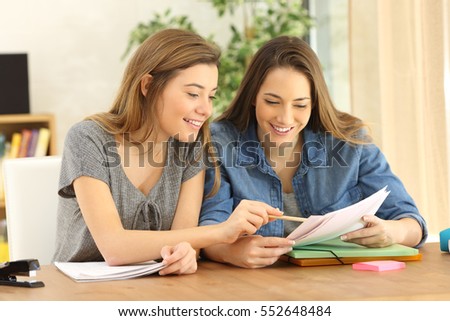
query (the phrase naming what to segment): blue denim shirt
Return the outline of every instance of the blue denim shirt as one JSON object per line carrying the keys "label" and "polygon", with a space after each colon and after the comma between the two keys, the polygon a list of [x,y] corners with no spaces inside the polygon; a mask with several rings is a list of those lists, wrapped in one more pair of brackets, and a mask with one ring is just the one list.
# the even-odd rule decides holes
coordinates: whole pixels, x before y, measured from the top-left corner
{"label": "blue denim shirt", "polygon": [[[416,219],[422,227],[423,237],[418,246],[424,243],[428,234],[426,224],[412,199],[399,179],[392,172],[382,152],[374,144],[360,145],[353,145],[333,137],[330,133],[314,132],[307,126],[303,131],[304,143],[302,151],[302,161],[295,174],[292,182],[298,208],[302,216],[321,215],[349,206],[369,196],[387,185],[390,193],[380,208],[376,215],[384,220],[396,220],[407,217]],[[212,141],[217,150],[220,163],[221,179],[220,190],[212,197],[204,199],[199,224],[204,226],[224,222],[243,199],[256,200],[261,201],[283,210],[282,189],[281,181],[268,162],[256,134],[256,126],[252,122],[246,132],[240,133],[228,120],[211,124]],[[267,236],[283,237],[284,229],[282,220],[275,220],[261,227],[256,234]],[[211,190],[214,182],[214,168],[208,168],[206,172],[205,195]]]}

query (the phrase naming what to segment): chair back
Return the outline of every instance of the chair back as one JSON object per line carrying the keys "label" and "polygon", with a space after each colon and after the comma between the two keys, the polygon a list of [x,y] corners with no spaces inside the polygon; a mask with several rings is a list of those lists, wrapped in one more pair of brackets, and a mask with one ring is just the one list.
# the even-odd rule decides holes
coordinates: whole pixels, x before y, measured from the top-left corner
{"label": "chair back", "polygon": [[50,264],[55,250],[58,195],[57,193],[61,162],[61,156],[47,156],[43,157],[32,157],[5,159],[3,163],[3,169],[5,189],[5,197],[9,260],[13,261],[23,259],[38,259],[41,265]]}

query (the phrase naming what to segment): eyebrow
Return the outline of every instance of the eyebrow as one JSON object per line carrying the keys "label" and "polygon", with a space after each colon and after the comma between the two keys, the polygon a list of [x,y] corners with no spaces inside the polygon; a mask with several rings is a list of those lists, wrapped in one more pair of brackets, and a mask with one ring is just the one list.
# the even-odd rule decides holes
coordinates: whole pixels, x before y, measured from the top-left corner
{"label": "eyebrow", "polygon": [[[204,91],[205,87],[199,84],[195,83],[189,83],[191,84],[186,84],[185,87],[192,87],[190,86],[196,87],[200,89],[203,89]],[[216,87],[211,90],[212,91],[217,90],[217,87]]]}
{"label": "eyebrow", "polygon": [[[279,96],[275,94],[271,93],[264,93],[264,95],[268,95],[281,100],[282,98]],[[298,101],[307,100],[311,99],[308,97],[299,97],[301,98],[297,98],[292,101]]]}

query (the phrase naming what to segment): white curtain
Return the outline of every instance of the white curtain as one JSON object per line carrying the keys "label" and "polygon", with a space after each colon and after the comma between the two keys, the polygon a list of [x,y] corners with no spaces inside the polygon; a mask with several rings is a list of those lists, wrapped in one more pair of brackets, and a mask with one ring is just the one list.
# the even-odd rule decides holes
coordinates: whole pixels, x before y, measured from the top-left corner
{"label": "white curtain", "polygon": [[444,81],[444,71],[448,63],[449,34],[447,29],[449,25],[447,20],[450,16],[450,1],[444,0],[350,0],[349,4],[350,72],[352,112],[368,122],[372,127],[375,140],[385,154],[393,170],[400,178],[416,202],[429,227],[430,233],[438,234],[440,230],[450,227],[449,188],[449,142]]}

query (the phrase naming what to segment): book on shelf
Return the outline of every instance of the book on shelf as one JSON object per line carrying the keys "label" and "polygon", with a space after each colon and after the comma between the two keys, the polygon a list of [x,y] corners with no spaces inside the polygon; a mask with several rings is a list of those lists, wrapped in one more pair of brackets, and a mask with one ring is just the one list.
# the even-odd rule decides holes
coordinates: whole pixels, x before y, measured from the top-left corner
{"label": "book on shelf", "polygon": [[36,157],[40,157],[45,156],[48,154],[48,150],[50,139],[50,130],[47,128],[43,127],[39,129],[39,131],[38,138],[36,148],[34,155]]}
{"label": "book on shelf", "polygon": [[21,137],[22,137],[18,153],[17,157],[26,157],[27,155],[28,148],[30,141],[32,133],[31,129],[24,128],[21,132]]}
{"label": "book on shelf", "polygon": [[31,129],[31,135],[28,146],[26,156],[29,157],[33,157],[35,154],[36,149],[39,135],[39,129],[34,129]]}
{"label": "book on shelf", "polygon": [[0,159],[2,159],[6,154],[6,137],[1,131],[0,133]]}
{"label": "book on shelf", "polygon": [[162,262],[149,261],[146,262],[128,265],[116,266],[110,266],[105,262],[54,262],[54,265],[62,272],[77,282],[87,282],[106,281],[130,279],[153,274],[165,267]]}
{"label": "book on shelf", "polygon": [[[3,178],[2,169],[3,161],[8,152],[7,150],[7,146],[6,137],[1,131],[0,133],[0,203],[4,203],[4,195]],[[1,240],[1,236],[0,234],[0,238]]]}
{"label": "book on shelf", "polygon": [[8,157],[11,158],[17,158],[19,154],[19,150],[21,145],[22,135],[21,133],[17,132],[16,132],[12,134],[10,149],[10,151]]}

